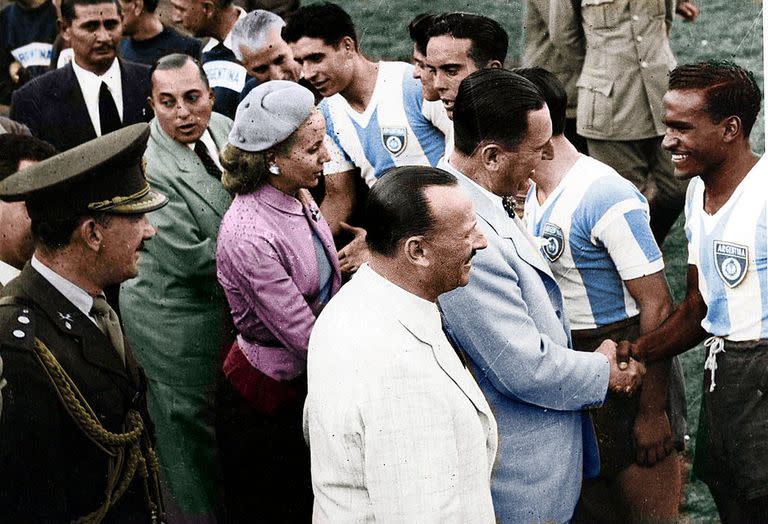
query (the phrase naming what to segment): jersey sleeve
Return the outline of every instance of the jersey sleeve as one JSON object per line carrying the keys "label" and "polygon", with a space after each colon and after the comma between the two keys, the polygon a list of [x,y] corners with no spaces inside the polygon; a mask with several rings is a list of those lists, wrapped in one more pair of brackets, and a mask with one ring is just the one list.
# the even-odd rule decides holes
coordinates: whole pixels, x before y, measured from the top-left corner
{"label": "jersey sleeve", "polygon": [[603,214],[593,227],[591,233],[593,243],[602,243],[608,252],[622,280],[630,280],[655,273],[664,269],[663,257],[651,230],[648,206],[643,197],[632,188],[614,192],[618,199]]}
{"label": "jersey sleeve", "polygon": [[440,100],[434,101],[430,101],[424,100],[422,104],[422,113],[426,119],[430,122],[446,136],[446,137],[451,135],[453,128],[453,122],[448,116],[447,112],[443,104]]}
{"label": "jersey sleeve", "polygon": [[323,174],[327,175],[349,171],[355,169],[355,165],[343,149],[336,134],[327,101],[323,100],[318,107],[325,117],[326,125],[326,135],[324,139],[324,144],[330,156],[330,160],[324,164],[323,170]]}

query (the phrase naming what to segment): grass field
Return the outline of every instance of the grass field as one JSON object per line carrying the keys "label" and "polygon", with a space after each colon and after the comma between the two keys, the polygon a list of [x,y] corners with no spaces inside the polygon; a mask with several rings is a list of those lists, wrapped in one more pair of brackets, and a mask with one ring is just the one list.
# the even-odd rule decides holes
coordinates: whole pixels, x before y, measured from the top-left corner
{"label": "grass field", "polygon": [[[349,11],[357,25],[363,50],[374,58],[408,59],[412,47],[406,29],[407,23],[419,12],[460,10],[484,14],[498,20],[507,30],[510,36],[509,67],[518,64],[520,60],[523,34],[522,22],[523,14],[522,0],[476,0],[472,1],[448,0],[440,2],[416,2],[405,0],[335,0]],[[761,5],[752,0],[701,0],[702,14],[695,23],[685,23],[677,18],[672,31],[672,46],[679,62],[684,63],[713,58],[728,58],[753,71],[758,78],[761,88],[764,84],[762,53],[763,34]],[[685,292],[686,248],[682,224],[680,219],[664,246],[667,275],[675,301],[681,300]],[[695,433],[701,401],[701,381],[704,357],[703,350],[699,347],[683,355],[683,363],[686,373],[686,382],[692,450],[695,443]],[[692,523],[717,522],[717,513],[706,488],[701,482],[691,482],[686,491],[684,517]],[[763,153],[765,128],[762,114],[752,133],[753,147],[756,152]]]}

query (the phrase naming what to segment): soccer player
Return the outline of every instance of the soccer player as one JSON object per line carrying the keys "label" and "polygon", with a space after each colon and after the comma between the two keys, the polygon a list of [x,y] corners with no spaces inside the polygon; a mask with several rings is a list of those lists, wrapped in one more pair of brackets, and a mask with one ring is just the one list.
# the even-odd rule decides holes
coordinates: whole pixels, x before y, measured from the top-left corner
{"label": "soccer player", "polygon": [[325,170],[339,173],[356,166],[369,187],[388,169],[400,165],[428,165],[435,166],[444,153],[444,133],[425,117],[427,105],[440,103],[424,101],[420,82],[412,77],[413,66],[403,62],[372,62],[360,52],[354,24],[348,14],[335,3],[303,5],[288,21],[282,33],[283,37],[291,46],[296,60],[302,65],[304,76],[326,99],[319,105],[326,119],[328,135],[332,137],[344,154],[347,165]]}
{"label": "soccer player", "polygon": [[768,164],[752,152],[749,137],[760,108],[761,94],[753,74],[729,61],[714,61],[676,67],[670,75],[669,91],[663,97],[666,128],[663,146],[671,152],[676,177],[690,180],[685,207],[688,254],[687,294],[684,300],[660,328],[640,337],[630,348],[635,357],[653,361],[679,353],[706,339],[707,354],[704,381],[704,414],[700,422],[693,472],[709,486],[723,522],[768,522],[768,403],[764,394],[768,386],[768,258]]}
{"label": "soccer player", "polygon": [[[552,118],[554,158],[536,167],[526,201],[525,216],[529,232],[542,243],[542,251],[562,291],[569,318],[574,349],[591,352],[605,339],[633,338],[658,326],[671,312],[671,299],[664,276],[662,255],[651,233],[647,201],[638,190],[609,166],[580,153],[564,135],[567,101],[565,89],[554,74],[541,67],[514,70],[533,82],[544,96]],[[672,519],[677,515],[681,495],[680,476],[672,442],[682,448],[684,435],[684,418],[680,420],[679,409],[667,414],[667,394],[684,402],[684,387],[679,370],[670,378],[670,360],[666,359],[649,366],[640,393],[628,398],[609,398],[601,408],[592,411],[601,457],[600,477],[584,481],[576,522],[626,521]],[[674,441],[670,421],[674,413],[677,430]]]}

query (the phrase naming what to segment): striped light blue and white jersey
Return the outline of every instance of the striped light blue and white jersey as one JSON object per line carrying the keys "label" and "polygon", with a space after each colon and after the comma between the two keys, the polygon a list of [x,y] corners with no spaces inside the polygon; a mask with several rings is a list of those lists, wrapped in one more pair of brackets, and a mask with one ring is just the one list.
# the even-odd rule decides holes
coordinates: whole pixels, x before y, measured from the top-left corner
{"label": "striped light blue and white jersey", "polygon": [[729,199],[717,212],[711,215],[704,211],[704,182],[698,177],[692,179],[687,192],[685,211],[686,221],[685,227],[689,252],[688,263],[697,266],[699,290],[707,306],[707,313],[701,325],[708,333],[734,341],[768,339],[768,244],[766,222],[768,207],[768,161],[764,156],[741,182]]}
{"label": "striped light blue and white jersey", "polygon": [[425,115],[439,113],[428,104],[443,104],[439,101],[429,102],[423,100],[420,80],[412,78],[412,65],[402,62],[389,62],[381,61],[379,65],[377,80],[370,102],[363,113],[356,112],[339,93],[327,98],[319,104],[326,119],[326,130],[343,154],[344,160],[324,167],[326,173],[347,171],[356,167],[360,168],[361,175],[370,187],[389,168],[405,165],[428,165],[435,166],[444,153],[445,142],[444,135]]}
{"label": "striped light blue and white jersey", "polygon": [[664,268],[663,258],[650,230],[648,205],[641,193],[629,182],[608,166],[592,158],[582,155],[543,204],[539,204],[536,195],[536,185],[532,183],[525,202],[525,218],[529,232],[540,242],[543,255],[548,261],[562,291],[572,330],[595,328],[620,321],[638,314],[638,308],[623,282],[658,272]]}

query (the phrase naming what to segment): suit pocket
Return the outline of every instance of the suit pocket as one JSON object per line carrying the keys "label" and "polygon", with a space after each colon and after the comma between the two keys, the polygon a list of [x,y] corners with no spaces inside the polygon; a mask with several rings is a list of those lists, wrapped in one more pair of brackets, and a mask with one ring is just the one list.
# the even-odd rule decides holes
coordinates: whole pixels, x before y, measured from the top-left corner
{"label": "suit pocket", "polygon": [[627,7],[627,0],[581,0],[582,19],[585,24],[593,29],[599,29],[616,28],[620,21],[621,14]]}
{"label": "suit pocket", "polygon": [[582,128],[600,131],[602,133],[610,133],[611,129],[613,109],[613,101],[611,97],[614,84],[612,80],[602,78],[583,73],[577,82],[578,94],[577,120]]}

